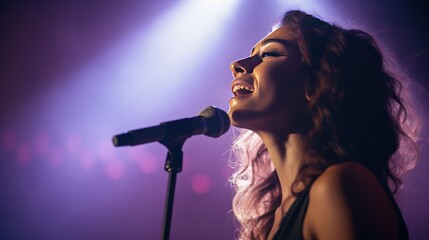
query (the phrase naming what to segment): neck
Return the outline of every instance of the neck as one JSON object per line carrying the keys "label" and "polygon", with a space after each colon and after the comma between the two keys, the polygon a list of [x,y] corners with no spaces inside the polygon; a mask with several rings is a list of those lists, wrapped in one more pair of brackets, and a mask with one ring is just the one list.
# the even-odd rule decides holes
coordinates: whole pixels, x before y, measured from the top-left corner
{"label": "neck", "polygon": [[295,180],[299,170],[300,165],[305,155],[306,148],[305,145],[305,138],[302,134],[296,133],[288,134],[284,136],[280,136],[276,134],[264,132],[260,132],[256,134],[258,134],[261,138],[267,148],[269,154],[278,175],[282,193],[282,202],[291,195],[292,191],[292,185]]}

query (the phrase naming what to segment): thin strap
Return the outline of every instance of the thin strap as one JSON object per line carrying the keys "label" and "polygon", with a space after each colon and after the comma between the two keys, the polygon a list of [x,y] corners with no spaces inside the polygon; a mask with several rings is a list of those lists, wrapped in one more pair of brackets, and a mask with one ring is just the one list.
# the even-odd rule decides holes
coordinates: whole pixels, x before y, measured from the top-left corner
{"label": "thin strap", "polygon": [[292,204],[286,214],[281,221],[279,229],[274,236],[272,240],[288,239],[299,240],[303,239],[302,234],[302,227],[304,218],[307,210],[309,199],[309,191],[311,187],[312,183],[310,183],[299,195]]}

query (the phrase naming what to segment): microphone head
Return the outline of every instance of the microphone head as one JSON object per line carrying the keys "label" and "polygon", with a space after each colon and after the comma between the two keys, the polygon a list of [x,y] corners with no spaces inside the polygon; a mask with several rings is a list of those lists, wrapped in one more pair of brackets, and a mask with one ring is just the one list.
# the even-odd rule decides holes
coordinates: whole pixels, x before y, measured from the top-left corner
{"label": "microphone head", "polygon": [[204,134],[204,135],[216,138],[222,135],[228,131],[230,126],[230,121],[229,117],[226,112],[220,109],[213,106],[209,106],[203,110],[199,113],[199,117],[200,115],[206,119],[207,127],[206,125],[207,130]]}

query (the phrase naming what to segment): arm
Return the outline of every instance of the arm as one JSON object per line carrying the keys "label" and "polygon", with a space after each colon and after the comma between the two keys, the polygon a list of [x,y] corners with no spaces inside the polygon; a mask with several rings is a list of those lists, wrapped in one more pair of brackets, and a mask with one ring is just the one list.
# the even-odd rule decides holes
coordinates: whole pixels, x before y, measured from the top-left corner
{"label": "arm", "polygon": [[310,192],[310,200],[305,221],[306,228],[309,235],[316,239],[321,240],[375,239],[391,239],[393,240],[398,238],[398,222],[395,210],[392,204],[378,181],[372,173],[359,163],[350,162],[330,166],[314,183]]}

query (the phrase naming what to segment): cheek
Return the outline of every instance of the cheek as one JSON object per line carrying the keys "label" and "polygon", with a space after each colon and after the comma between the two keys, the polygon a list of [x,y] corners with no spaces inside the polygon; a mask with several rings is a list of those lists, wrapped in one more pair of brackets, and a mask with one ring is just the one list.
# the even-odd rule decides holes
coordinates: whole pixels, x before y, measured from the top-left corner
{"label": "cheek", "polygon": [[261,99],[264,100],[280,104],[291,103],[291,101],[298,101],[305,97],[304,76],[303,72],[299,66],[283,65],[279,65],[277,66],[273,66],[265,69],[265,71],[261,71],[258,77],[259,80],[260,94]]}

